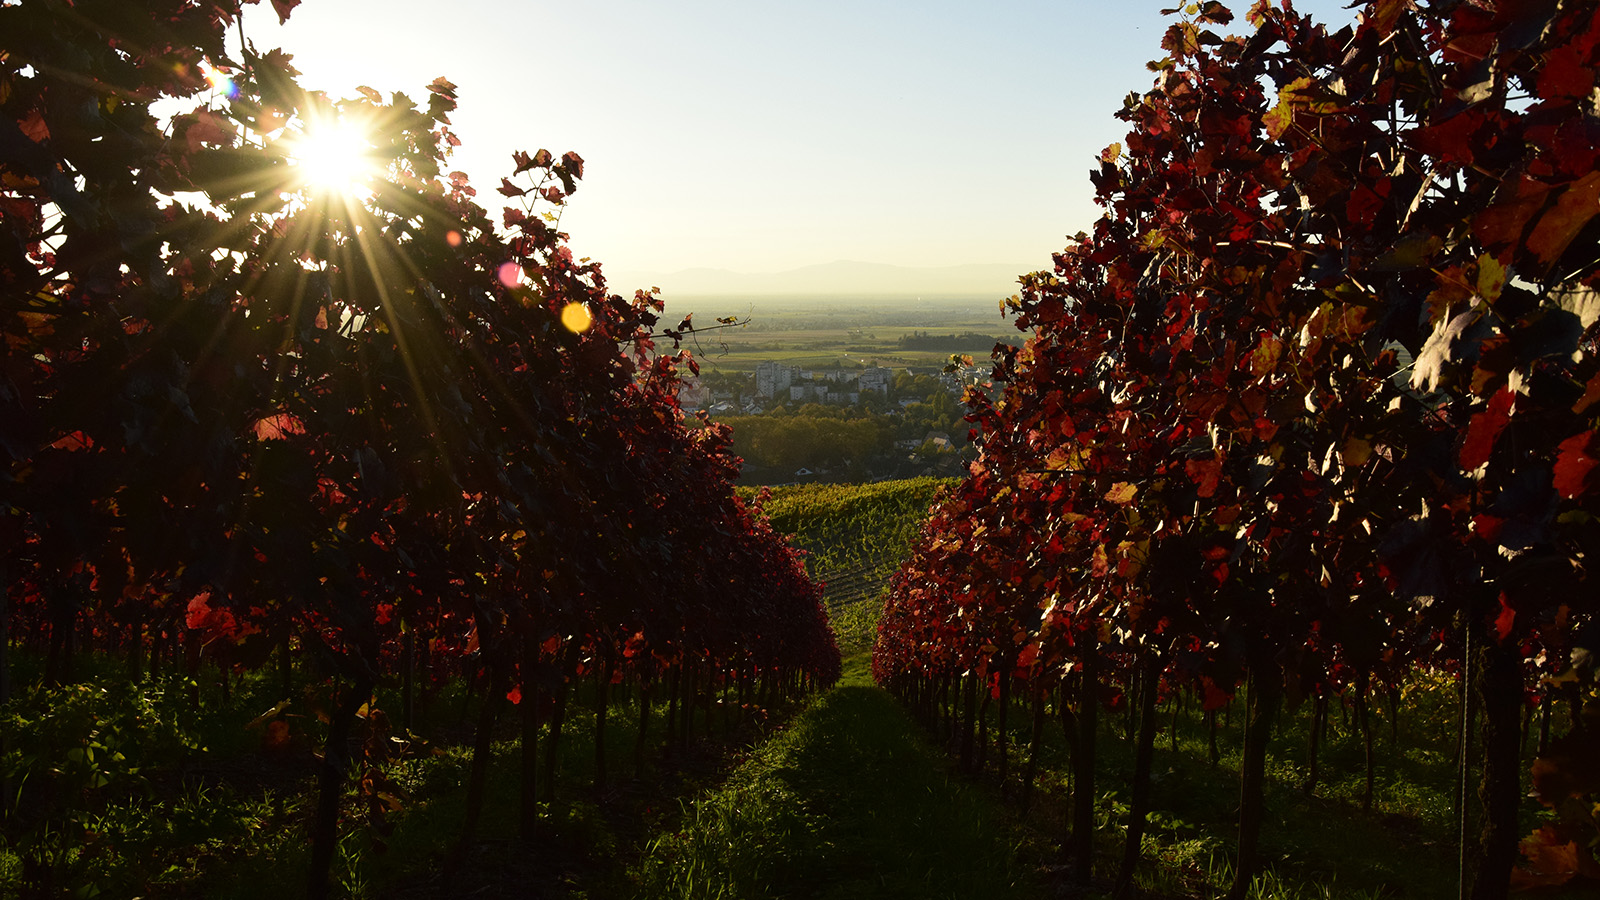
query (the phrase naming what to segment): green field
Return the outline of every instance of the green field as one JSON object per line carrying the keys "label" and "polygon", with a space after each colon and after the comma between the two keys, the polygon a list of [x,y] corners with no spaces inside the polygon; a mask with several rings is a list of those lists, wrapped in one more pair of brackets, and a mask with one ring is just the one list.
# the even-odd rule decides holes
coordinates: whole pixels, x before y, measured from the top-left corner
{"label": "green field", "polygon": [[668,299],[668,318],[693,311],[696,322],[736,315],[749,324],[691,335],[684,343],[708,369],[733,373],[750,373],[763,361],[777,361],[805,368],[856,368],[869,365],[924,370],[941,368],[952,351],[986,359],[995,341],[973,341],[956,349],[906,350],[899,345],[901,338],[920,332],[935,335],[979,334],[1019,343],[1021,336],[1012,323],[1000,315],[997,298],[873,298],[850,302],[829,298],[776,298],[685,297]]}

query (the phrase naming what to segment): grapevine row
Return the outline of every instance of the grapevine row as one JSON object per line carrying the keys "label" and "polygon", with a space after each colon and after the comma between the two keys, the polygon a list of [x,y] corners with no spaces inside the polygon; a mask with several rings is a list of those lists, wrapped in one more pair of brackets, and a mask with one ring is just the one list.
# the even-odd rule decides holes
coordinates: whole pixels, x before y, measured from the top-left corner
{"label": "grapevine row", "polygon": [[[402,687],[407,727],[415,680],[475,675],[490,686],[479,722],[465,833],[481,809],[490,735],[507,699],[520,704],[524,725],[523,834],[535,817],[535,741],[542,718],[556,740],[572,683],[586,675],[679,705],[727,687],[751,704],[834,680],[840,660],[814,585],[795,550],[731,487],[738,468],[727,429],[683,415],[676,402],[679,366],[697,367],[687,353],[658,351],[662,303],[654,294],[610,295],[598,265],[572,256],[558,214],[584,172],[578,154],[520,153],[499,191],[512,204],[492,220],[463,174],[446,170],[456,89],[441,77],[418,102],[400,93],[339,101],[300,87],[288,54],[227,45],[240,13],[231,5],[152,0],[138,4],[47,1],[0,7],[0,285],[0,538],[1,644],[39,647],[49,684],[73,680],[74,658],[89,650],[123,654],[135,681],[152,665],[257,668],[290,660],[335,684],[312,834],[311,895],[325,896],[341,801],[352,773],[368,801],[382,805],[382,773],[351,737],[380,683]],[[300,179],[293,148],[299,134],[336,121],[361,123],[385,172],[357,194],[328,191]],[[60,799],[65,792],[34,781],[29,797]],[[151,106],[162,101],[188,110],[158,121]],[[297,4],[273,0],[281,18]]]}
{"label": "grapevine row", "polygon": [[[1525,704],[1553,695],[1591,704],[1598,596],[1587,563],[1600,548],[1597,494],[1600,285],[1600,174],[1596,168],[1600,4],[1367,3],[1356,24],[1332,33],[1284,5],[1253,4],[1245,36],[1218,33],[1234,17],[1220,2],[1193,3],[1166,31],[1154,88],[1125,102],[1126,144],[1108,147],[1091,175],[1104,216],[1054,258],[1054,269],[1027,276],[1011,306],[1028,344],[994,351],[998,400],[968,392],[980,455],[966,480],[940,504],[892,587],[875,645],[874,674],[927,714],[962,719],[969,757],[975,693],[1056,703],[1074,735],[1074,875],[1091,876],[1095,718],[1104,703],[1130,703],[1142,715],[1118,895],[1128,894],[1149,804],[1157,695],[1192,690],[1213,710],[1248,685],[1238,855],[1230,898],[1243,898],[1257,869],[1267,738],[1284,696],[1350,696],[1364,717],[1368,693],[1426,668],[1465,679],[1482,714],[1482,833],[1469,852],[1472,897],[1503,897],[1514,875],[1521,813],[1519,719]],[[1577,712],[1572,730],[1548,747],[1533,781],[1548,822],[1524,847],[1535,866],[1516,875],[1520,884],[1557,884],[1593,871],[1600,824],[1591,808],[1600,748]]]}

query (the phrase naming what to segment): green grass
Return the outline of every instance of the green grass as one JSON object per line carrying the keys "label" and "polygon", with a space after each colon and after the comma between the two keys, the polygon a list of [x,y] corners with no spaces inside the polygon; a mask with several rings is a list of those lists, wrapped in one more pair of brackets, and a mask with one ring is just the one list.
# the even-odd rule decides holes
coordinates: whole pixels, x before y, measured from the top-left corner
{"label": "green grass", "polygon": [[[1364,756],[1354,715],[1342,716],[1335,703],[1320,755],[1320,779],[1311,795],[1301,790],[1306,777],[1311,703],[1280,712],[1269,754],[1266,819],[1260,841],[1263,865],[1249,896],[1265,900],[1370,900],[1381,897],[1450,900],[1457,896],[1457,829],[1453,801],[1457,693],[1449,681],[1421,674],[1407,686],[1396,744],[1391,733],[1387,702],[1374,706],[1372,723],[1377,761],[1372,810],[1359,806],[1365,778]],[[1240,786],[1237,776],[1242,723],[1242,697],[1228,725],[1218,713],[1220,760],[1211,766],[1204,718],[1192,701],[1178,714],[1176,747],[1171,738],[1172,707],[1161,708],[1152,769],[1152,810],[1134,883],[1150,897],[1217,897],[1231,882]],[[1009,780],[1003,787],[995,782],[993,746],[981,781],[989,791],[1007,795],[1007,808],[1040,846],[1049,844],[1067,833],[1069,753],[1058,720],[1050,716],[1040,751],[1041,771],[1032,808],[1024,815],[1013,801],[1020,796],[1020,773],[1027,759],[1031,718],[1020,702],[1008,716],[1007,745],[1011,760]],[[1106,897],[1121,859],[1133,758],[1125,713],[1104,712],[1097,746],[1096,882],[1073,888],[1074,896]],[[1578,900],[1585,888],[1539,895],[1546,900]],[[1530,800],[1525,832],[1536,826]],[[990,709],[992,735],[998,710]]]}
{"label": "green grass", "polygon": [[867,681],[862,656],[850,660],[844,682],[806,707],[786,729],[762,746],[725,784],[686,808],[681,827],[654,839],[639,872],[639,898],[917,898],[998,898],[1039,896],[1034,870],[1017,853],[1023,837],[986,793],[949,775],[946,762],[894,700]]}

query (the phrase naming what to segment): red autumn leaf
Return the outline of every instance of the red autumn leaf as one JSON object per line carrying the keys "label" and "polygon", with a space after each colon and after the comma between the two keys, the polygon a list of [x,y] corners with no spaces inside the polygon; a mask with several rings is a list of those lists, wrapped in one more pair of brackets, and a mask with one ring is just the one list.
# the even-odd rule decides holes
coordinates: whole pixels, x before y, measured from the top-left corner
{"label": "red autumn leaf", "polygon": [[1546,209],[1528,239],[1528,247],[1545,266],[1553,264],[1578,234],[1600,211],[1600,172],[1591,172],[1562,191],[1552,207]]}
{"label": "red autumn leaf", "polygon": [[1560,444],[1554,468],[1554,487],[1563,498],[1572,499],[1586,491],[1588,476],[1598,462],[1589,452],[1594,432],[1588,431],[1569,437]]}
{"label": "red autumn leaf", "polygon": [[1351,192],[1346,205],[1346,215],[1352,223],[1365,227],[1370,227],[1386,201],[1390,192],[1392,179],[1385,177],[1373,184],[1359,184]]}
{"label": "red autumn leaf", "polygon": [[1185,473],[1198,485],[1198,496],[1204,498],[1212,497],[1215,493],[1221,473],[1222,465],[1220,460],[1213,458],[1206,459],[1193,459],[1185,461]]}
{"label": "red autumn leaf", "polygon": [[1596,373],[1587,383],[1583,397],[1572,406],[1572,413],[1583,416],[1596,402],[1600,402],[1600,373]]}
{"label": "red autumn leaf", "polygon": [[290,745],[291,739],[289,723],[282,719],[277,719],[268,723],[262,737],[263,748],[269,750],[280,750],[285,749]]}
{"label": "red autumn leaf", "polygon": [[1595,69],[1586,59],[1586,49],[1580,42],[1552,49],[1546,56],[1544,66],[1540,71],[1537,83],[1537,93],[1544,99],[1575,99],[1588,97],[1595,85]]}
{"label": "red autumn leaf", "polygon": [[1496,440],[1509,421],[1515,395],[1509,388],[1501,388],[1491,399],[1486,408],[1472,416],[1459,457],[1461,467],[1468,472],[1475,470],[1487,462]]}
{"label": "red autumn leaf", "polygon": [[227,608],[214,608],[209,605],[210,593],[206,591],[191,599],[186,608],[186,624],[189,629],[204,632],[203,643],[210,643],[219,638],[233,639],[242,635],[237,620]]}
{"label": "red autumn leaf", "polygon": [[293,10],[300,4],[301,0],[271,0],[272,5],[277,13],[282,24],[288,20]]}
{"label": "red autumn leaf", "polygon": [[227,118],[209,110],[199,110],[193,114],[184,134],[188,149],[192,152],[198,151],[204,144],[229,145],[235,136],[233,125]]}
{"label": "red autumn leaf", "polygon": [[1572,880],[1579,868],[1578,846],[1575,841],[1559,843],[1552,827],[1546,826],[1523,840],[1520,845],[1525,865],[1512,869],[1511,889],[1518,892],[1562,886]]}
{"label": "red autumn leaf", "polygon": [[1503,188],[1494,203],[1476,216],[1473,222],[1473,233],[1490,249],[1524,245],[1539,262],[1547,267],[1558,259],[1578,233],[1597,213],[1600,202],[1600,172],[1590,172],[1581,179],[1566,185],[1549,184],[1527,176],[1522,177],[1513,188]]}
{"label": "red autumn leaf", "polygon": [[50,138],[50,132],[48,126],[39,110],[34,110],[28,117],[21,120],[18,124],[24,135],[36,143],[42,143]]}
{"label": "red autumn leaf", "polygon": [[1494,629],[1496,640],[1503,644],[1510,635],[1515,621],[1515,611],[1507,604],[1505,595],[1502,591],[1499,597],[1500,611],[1495,618]]}
{"label": "red autumn leaf", "polygon": [[201,628],[211,613],[208,602],[210,593],[201,593],[190,600],[186,609],[186,626],[192,630]]}
{"label": "red autumn leaf", "polygon": [[505,695],[506,699],[514,705],[520,705],[522,698],[521,686],[519,685],[511,688]]}
{"label": "red autumn leaf", "polygon": [[503,195],[509,197],[515,197],[524,195],[529,192],[526,189],[519,187],[503,177],[500,186],[496,189]]}
{"label": "red autumn leaf", "polygon": [[86,432],[79,430],[66,435],[53,442],[50,446],[53,449],[72,451],[91,449],[95,446],[95,442]]}
{"label": "red autumn leaf", "polygon": [[1018,654],[1016,662],[1016,668],[1021,669],[1026,669],[1030,668],[1038,657],[1039,649],[1039,645],[1035,642],[1026,644]]}
{"label": "red autumn leaf", "polygon": [[1203,701],[1203,709],[1208,712],[1217,710],[1227,705],[1232,699],[1232,693],[1220,689],[1210,677],[1203,677],[1201,681],[1204,694]]}
{"label": "red autumn leaf", "polygon": [[1229,24],[1234,17],[1231,11],[1218,0],[1208,0],[1203,5],[1197,17],[1198,21],[1221,25]]}
{"label": "red autumn leaf", "polygon": [[1471,107],[1455,115],[1411,132],[1407,136],[1407,140],[1413,147],[1444,162],[1466,165],[1474,161],[1474,136],[1487,122],[1488,112],[1481,107]]}
{"label": "red autumn leaf", "polygon": [[284,413],[265,417],[257,421],[253,429],[255,437],[259,440],[280,440],[292,435],[305,434],[305,426],[297,417]]}
{"label": "red autumn leaf", "polygon": [[1274,422],[1264,417],[1258,417],[1253,424],[1256,434],[1264,441],[1270,441],[1275,437],[1279,426]]}
{"label": "red autumn leaf", "polygon": [[631,659],[639,655],[646,648],[646,641],[643,632],[636,632],[625,644],[623,650],[623,656],[627,659]]}

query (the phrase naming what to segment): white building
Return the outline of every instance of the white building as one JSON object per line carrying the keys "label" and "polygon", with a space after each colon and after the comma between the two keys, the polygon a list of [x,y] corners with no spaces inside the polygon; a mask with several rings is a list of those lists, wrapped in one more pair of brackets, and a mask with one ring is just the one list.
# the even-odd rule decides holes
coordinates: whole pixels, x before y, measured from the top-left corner
{"label": "white building", "polygon": [[759,397],[771,398],[789,390],[799,376],[798,367],[789,366],[773,361],[759,363],[756,369],[756,392]]}
{"label": "white building", "polygon": [[874,366],[866,368],[860,373],[858,384],[861,392],[875,391],[886,397],[892,380],[892,371],[887,368]]}
{"label": "white building", "polygon": [[826,385],[810,383],[792,385],[789,389],[791,402],[822,402],[826,396]]}
{"label": "white building", "polygon": [[711,390],[697,380],[690,378],[685,378],[679,385],[678,395],[680,406],[686,410],[695,410],[704,408],[710,405],[712,401]]}

